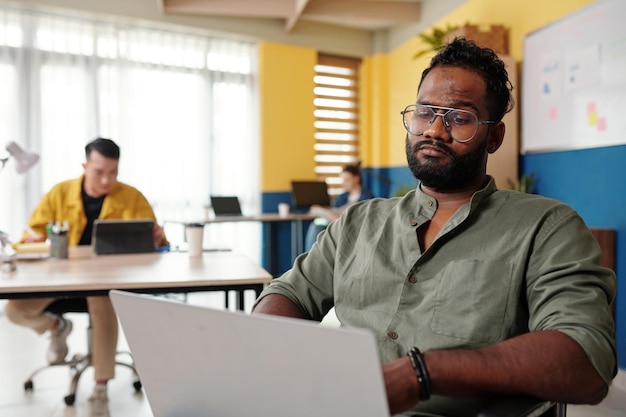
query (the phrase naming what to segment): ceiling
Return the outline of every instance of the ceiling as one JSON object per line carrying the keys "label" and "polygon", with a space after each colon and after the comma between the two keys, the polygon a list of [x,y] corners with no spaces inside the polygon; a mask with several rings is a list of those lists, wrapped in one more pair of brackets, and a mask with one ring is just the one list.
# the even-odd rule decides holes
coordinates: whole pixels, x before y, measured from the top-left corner
{"label": "ceiling", "polygon": [[20,5],[84,12],[89,16],[120,16],[152,23],[159,23],[192,29],[196,28],[202,31],[255,42],[259,40],[316,49],[325,53],[358,57],[370,56],[377,53],[387,53],[430,27],[468,0],[106,0],[0,0],[0,2],[19,1]]}
{"label": "ceiling", "polygon": [[386,30],[390,29],[397,25],[416,23],[423,23],[422,10],[424,3],[443,2],[440,0],[157,0],[162,13],[184,15],[197,16],[250,18],[256,20],[274,20],[278,19],[283,22],[285,32],[289,33],[295,29],[299,22],[309,22],[320,23],[369,31]]}

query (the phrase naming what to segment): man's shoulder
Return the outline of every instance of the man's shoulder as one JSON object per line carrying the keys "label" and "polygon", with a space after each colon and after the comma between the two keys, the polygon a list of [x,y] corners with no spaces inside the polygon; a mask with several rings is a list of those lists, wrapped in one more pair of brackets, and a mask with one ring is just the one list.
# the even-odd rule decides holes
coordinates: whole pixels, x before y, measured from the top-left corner
{"label": "man's shoulder", "polygon": [[503,204],[516,205],[516,206],[523,205],[529,207],[534,207],[540,209],[562,207],[571,209],[571,207],[565,202],[552,198],[537,194],[527,193],[511,190],[499,190],[488,196],[492,201],[496,201]]}
{"label": "man's shoulder", "polygon": [[513,219],[517,223],[536,224],[540,223],[546,225],[559,223],[566,219],[572,218],[580,216],[576,210],[568,204],[562,201],[536,194],[525,193],[509,190],[501,190],[492,194],[487,200],[488,204],[484,207],[483,211],[486,211],[488,216],[496,216],[504,221],[509,222]]}
{"label": "man's shoulder", "polygon": [[123,194],[135,194],[142,195],[142,193],[135,187],[129,184],[122,182],[118,181],[115,186],[114,193]]}
{"label": "man's shoulder", "polygon": [[350,216],[354,218],[359,217],[365,217],[373,215],[380,218],[383,213],[387,215],[391,214],[391,211],[405,199],[401,197],[382,198],[378,197],[374,197],[369,199],[356,202],[346,209],[351,213]]}
{"label": "man's shoulder", "polygon": [[74,188],[78,187],[80,188],[82,177],[65,180],[57,183],[50,188],[49,193],[64,193]]}

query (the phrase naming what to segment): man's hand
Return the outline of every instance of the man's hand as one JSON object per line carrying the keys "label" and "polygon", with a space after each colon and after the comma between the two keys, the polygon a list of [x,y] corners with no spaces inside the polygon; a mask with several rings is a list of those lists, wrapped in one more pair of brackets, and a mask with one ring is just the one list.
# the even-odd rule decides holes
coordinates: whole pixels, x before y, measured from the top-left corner
{"label": "man's hand", "polygon": [[309,213],[316,216],[321,217],[325,217],[326,215],[327,209],[317,204],[315,204],[310,207]]}
{"label": "man's hand", "polygon": [[44,242],[46,239],[46,235],[42,234],[35,233],[31,233],[24,237],[23,242],[24,243],[33,243]]}
{"label": "man's hand", "polygon": [[408,356],[405,356],[384,364],[383,371],[390,414],[397,414],[408,410],[414,407],[419,401],[419,386],[415,372]]}
{"label": "man's hand", "polygon": [[164,237],[162,228],[155,222],[153,225],[153,240],[156,247],[159,247],[163,245]]}

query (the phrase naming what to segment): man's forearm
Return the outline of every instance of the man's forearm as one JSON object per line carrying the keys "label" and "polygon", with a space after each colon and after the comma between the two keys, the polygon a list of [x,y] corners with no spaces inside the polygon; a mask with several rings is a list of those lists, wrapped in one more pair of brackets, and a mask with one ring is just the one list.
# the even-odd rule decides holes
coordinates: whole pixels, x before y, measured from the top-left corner
{"label": "man's forearm", "polygon": [[424,356],[430,376],[432,393],[457,397],[480,396],[494,394],[528,395],[540,398],[571,403],[597,403],[606,395],[608,387],[591,363],[584,351],[573,339],[558,331],[532,332],[479,350],[448,350],[427,352]]}
{"label": "man's forearm", "polygon": [[253,308],[253,313],[269,314],[295,318],[305,318],[298,306],[285,296],[277,294],[269,294],[259,301],[259,303]]}
{"label": "man's forearm", "polygon": [[[597,372],[582,349],[573,339],[558,331],[544,331],[529,333],[482,349],[472,350],[440,350],[423,353],[430,380],[431,394],[455,397],[481,397],[497,395],[521,395],[562,402],[595,404],[601,401],[608,393],[608,386]],[[409,360],[403,357],[383,365],[390,410],[396,413],[411,408],[417,403],[419,390],[416,386],[416,379]]]}

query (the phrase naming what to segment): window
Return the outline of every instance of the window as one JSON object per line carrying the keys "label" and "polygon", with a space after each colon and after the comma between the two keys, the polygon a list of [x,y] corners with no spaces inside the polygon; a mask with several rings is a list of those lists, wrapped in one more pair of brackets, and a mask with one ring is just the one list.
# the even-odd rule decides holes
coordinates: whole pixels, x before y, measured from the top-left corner
{"label": "window", "polygon": [[314,86],[315,122],[315,172],[318,180],[325,180],[328,185],[330,196],[336,196],[343,191],[339,175],[345,165],[358,162],[359,158],[359,143],[358,74],[360,59],[319,54],[315,71]]}
{"label": "window", "polygon": [[[53,184],[81,175],[85,143],[98,136],[112,138],[121,148],[119,180],[137,187],[151,203],[159,221],[203,219],[210,194],[235,194],[239,196],[244,212],[260,212],[260,185],[257,181],[259,140],[256,125],[256,48],[255,44],[162,28],[154,28],[100,19],[92,20],[30,10],[0,7],[0,151],[9,140],[41,154],[41,162],[25,176],[18,176],[9,165],[0,174],[0,186],[11,198],[0,198],[0,230],[8,231],[13,241],[20,237],[31,211]],[[205,245],[235,248],[261,262],[261,225],[251,224],[220,225],[206,234]],[[183,228],[170,222],[165,232],[172,243],[184,243]],[[243,234],[247,239],[235,239]]]}

